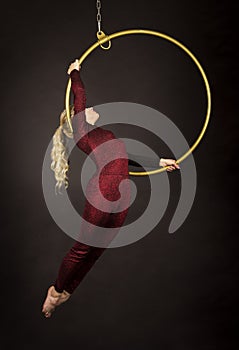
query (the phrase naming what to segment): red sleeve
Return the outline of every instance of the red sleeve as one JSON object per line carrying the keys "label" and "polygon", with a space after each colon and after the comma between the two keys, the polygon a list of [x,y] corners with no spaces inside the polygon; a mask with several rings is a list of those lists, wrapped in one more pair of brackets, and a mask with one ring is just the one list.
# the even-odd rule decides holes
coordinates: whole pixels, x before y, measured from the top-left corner
{"label": "red sleeve", "polygon": [[80,149],[87,153],[89,153],[91,150],[89,142],[88,132],[90,131],[90,124],[87,123],[85,113],[86,101],[85,88],[80,76],[80,72],[75,69],[70,72],[71,82],[71,87],[73,92],[74,98],[74,115],[72,119],[72,123],[73,131],[74,138],[77,145]]}
{"label": "red sleeve", "polygon": [[78,70],[74,69],[75,70],[72,70],[70,74],[71,80],[71,85],[74,96],[74,108],[75,114],[84,110],[86,106],[86,98],[84,85],[82,81],[80,76],[80,72]]}

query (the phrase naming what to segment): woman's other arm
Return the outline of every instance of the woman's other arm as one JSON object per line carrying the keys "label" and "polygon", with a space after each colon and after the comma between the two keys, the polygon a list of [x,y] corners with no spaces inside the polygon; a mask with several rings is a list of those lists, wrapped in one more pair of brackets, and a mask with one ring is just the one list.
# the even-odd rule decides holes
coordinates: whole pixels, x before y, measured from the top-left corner
{"label": "woman's other arm", "polygon": [[180,169],[179,165],[175,162],[177,161],[173,159],[166,159],[157,157],[153,158],[152,157],[136,155],[130,153],[126,153],[128,154],[128,164],[131,165],[141,167],[147,167],[154,168],[165,167],[166,165],[167,169],[166,170],[170,172],[177,169]]}
{"label": "woman's other arm", "polygon": [[158,157],[152,158],[152,157],[137,155],[129,153],[127,153],[128,155],[128,164],[131,165],[139,167],[147,167],[158,168],[159,166],[160,158]]}

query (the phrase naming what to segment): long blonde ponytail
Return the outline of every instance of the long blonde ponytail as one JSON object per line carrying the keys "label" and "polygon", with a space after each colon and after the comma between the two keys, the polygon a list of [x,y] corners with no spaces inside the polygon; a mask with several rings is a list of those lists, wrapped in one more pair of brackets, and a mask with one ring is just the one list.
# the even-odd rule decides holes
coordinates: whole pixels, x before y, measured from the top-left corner
{"label": "long blonde ponytail", "polygon": [[[69,138],[73,138],[73,134],[70,129],[68,123],[66,119],[66,109],[60,114],[60,125],[56,130],[53,136],[53,146],[51,152],[51,157],[52,161],[51,164],[51,168],[54,172],[56,181],[55,188],[55,192],[57,195],[57,191],[62,194],[60,191],[63,185],[67,189],[69,183],[67,173],[69,169],[68,153],[67,142]],[[74,114],[74,108],[75,107],[71,106],[71,119]]]}

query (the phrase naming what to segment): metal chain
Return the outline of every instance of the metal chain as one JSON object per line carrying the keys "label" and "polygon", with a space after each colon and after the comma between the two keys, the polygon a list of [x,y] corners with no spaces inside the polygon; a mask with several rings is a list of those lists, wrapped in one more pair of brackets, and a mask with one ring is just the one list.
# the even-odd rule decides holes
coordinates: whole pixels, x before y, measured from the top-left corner
{"label": "metal chain", "polygon": [[97,14],[96,18],[98,23],[98,32],[101,32],[101,12],[100,14],[101,6],[101,1],[99,0],[96,1]]}
{"label": "metal chain", "polygon": [[[99,40],[104,39],[106,36],[104,32],[102,31],[101,30],[101,24],[102,20],[101,13],[101,0],[97,0],[96,2],[97,14],[96,18],[98,23],[98,33],[97,31],[96,35],[98,39]],[[105,50],[106,50],[110,49],[111,45],[111,41],[109,39],[108,44],[108,46],[104,46],[103,44],[100,44],[100,47]]]}

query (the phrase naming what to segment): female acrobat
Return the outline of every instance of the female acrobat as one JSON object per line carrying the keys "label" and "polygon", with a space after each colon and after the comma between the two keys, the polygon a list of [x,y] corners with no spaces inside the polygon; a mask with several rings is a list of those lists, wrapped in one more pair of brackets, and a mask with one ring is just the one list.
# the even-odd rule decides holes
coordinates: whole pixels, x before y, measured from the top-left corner
{"label": "female acrobat", "polygon": [[[129,176],[129,165],[146,166],[157,168],[167,166],[167,171],[172,171],[180,168],[175,159],[166,159],[162,158],[154,159],[147,157],[134,155],[127,153],[123,141],[117,138],[112,131],[104,129],[95,125],[100,115],[92,108],[86,108],[86,98],[84,86],[80,76],[80,66],[77,59],[69,67],[67,73],[71,76],[72,89],[74,97],[74,105],[71,110],[73,132],[72,134],[66,121],[66,111],[64,110],[60,117],[60,125],[53,136],[52,161],[51,167],[55,174],[56,181],[56,188],[60,189],[64,185],[67,189],[68,183],[66,173],[68,169],[65,142],[67,137],[73,138],[80,149],[92,158],[96,165],[97,171],[89,181],[86,190],[86,196],[83,217],[83,221],[80,232],[85,237],[96,237],[99,226],[109,228],[105,237],[105,246],[96,246],[76,241],[63,259],[56,279],[48,289],[46,297],[42,307],[42,312],[46,318],[50,317],[57,306],[67,301],[85,276],[101,255],[123,224],[129,209],[130,195],[130,181],[123,181],[123,195],[119,191],[119,186],[122,180],[127,180]],[[106,200],[107,205],[102,212],[99,208],[103,195]],[[104,152],[99,152],[99,147],[105,143]],[[113,148],[111,143],[107,149],[108,141],[113,141]],[[113,227],[113,235],[109,229]],[[107,157],[112,160],[107,163]]]}

